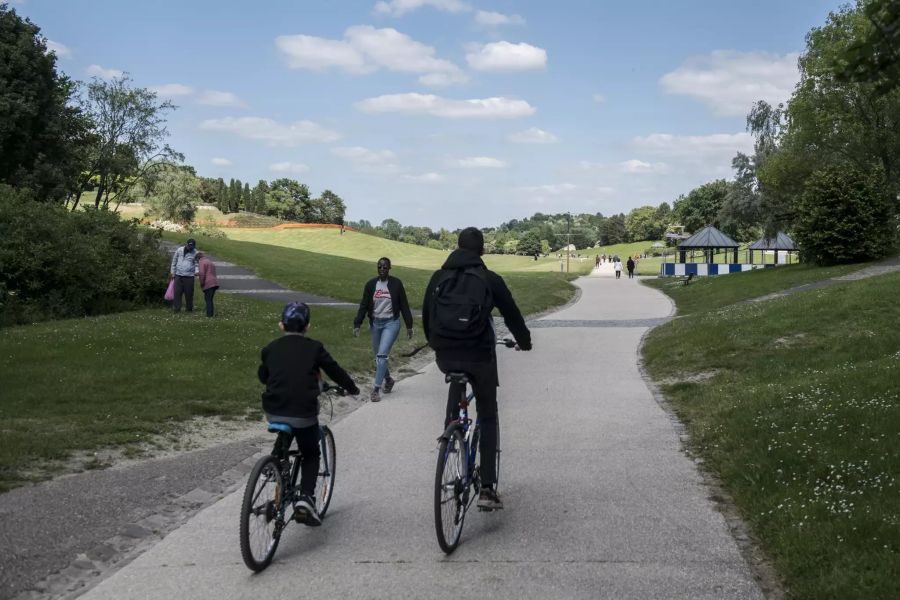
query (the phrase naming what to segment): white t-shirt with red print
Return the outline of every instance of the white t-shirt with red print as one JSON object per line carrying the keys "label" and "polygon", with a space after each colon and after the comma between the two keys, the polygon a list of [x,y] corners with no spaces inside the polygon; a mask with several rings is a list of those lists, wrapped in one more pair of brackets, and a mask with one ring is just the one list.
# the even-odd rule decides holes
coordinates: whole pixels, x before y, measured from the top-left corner
{"label": "white t-shirt with red print", "polygon": [[390,293],[388,287],[388,282],[379,280],[376,281],[373,299],[373,318],[383,319],[387,318],[390,319],[394,317]]}

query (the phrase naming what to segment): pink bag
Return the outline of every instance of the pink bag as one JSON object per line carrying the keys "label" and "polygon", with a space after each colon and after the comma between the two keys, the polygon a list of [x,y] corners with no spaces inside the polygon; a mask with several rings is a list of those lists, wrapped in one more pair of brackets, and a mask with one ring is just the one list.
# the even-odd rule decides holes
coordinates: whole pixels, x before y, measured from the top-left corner
{"label": "pink bag", "polygon": [[164,295],[164,300],[169,301],[173,301],[175,296],[175,282],[174,278],[169,280],[168,286]]}

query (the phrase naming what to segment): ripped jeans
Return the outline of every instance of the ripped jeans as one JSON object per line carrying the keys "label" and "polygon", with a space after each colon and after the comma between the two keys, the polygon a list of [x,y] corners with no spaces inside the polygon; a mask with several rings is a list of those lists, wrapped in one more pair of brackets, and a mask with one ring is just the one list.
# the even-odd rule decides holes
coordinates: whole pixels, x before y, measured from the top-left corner
{"label": "ripped jeans", "polygon": [[400,319],[392,319],[374,318],[372,322],[370,331],[372,340],[372,346],[376,359],[376,372],[374,384],[375,387],[381,387],[385,378],[390,378],[388,362],[389,353],[391,348],[398,336],[400,329]]}

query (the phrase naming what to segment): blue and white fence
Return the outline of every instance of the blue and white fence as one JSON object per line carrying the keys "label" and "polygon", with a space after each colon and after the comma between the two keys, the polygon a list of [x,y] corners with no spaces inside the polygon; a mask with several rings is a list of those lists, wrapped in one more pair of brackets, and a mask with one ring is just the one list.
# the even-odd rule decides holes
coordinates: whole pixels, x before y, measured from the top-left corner
{"label": "blue and white fence", "polygon": [[763,268],[771,268],[777,266],[773,264],[723,264],[713,263],[709,264],[705,263],[662,263],[660,276],[666,277],[677,276],[686,276],[692,274],[696,276],[721,275],[746,271]]}

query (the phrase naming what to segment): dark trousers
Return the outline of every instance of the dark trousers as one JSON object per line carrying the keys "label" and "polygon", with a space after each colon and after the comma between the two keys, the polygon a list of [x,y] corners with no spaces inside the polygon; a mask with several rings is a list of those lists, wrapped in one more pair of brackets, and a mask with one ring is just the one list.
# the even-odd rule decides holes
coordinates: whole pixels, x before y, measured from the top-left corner
{"label": "dark trousers", "polygon": [[628,276],[629,278],[633,278],[634,276],[634,272],[633,267],[632,269],[628,269]]}
{"label": "dark trousers", "polygon": [[206,312],[207,317],[214,317],[214,295],[219,286],[215,286],[203,290],[205,302]]}
{"label": "dark trousers", "polygon": [[173,307],[174,312],[180,312],[181,308],[181,298],[183,292],[185,300],[185,309],[189,312],[193,310],[194,280],[194,276],[175,276],[174,296]]}
{"label": "dark trousers", "polygon": [[293,428],[293,434],[297,442],[301,460],[300,475],[300,491],[302,495],[314,496],[320,461],[320,446],[319,425],[314,425],[309,427],[299,428]]}
{"label": "dark trousers", "polygon": [[[480,433],[479,450],[481,455],[480,468],[483,486],[494,486],[497,481],[497,457],[499,430],[497,399],[497,369],[496,362],[473,362],[442,359],[439,355],[436,362],[442,372],[459,371],[467,373],[475,393],[477,415],[480,419]],[[446,410],[445,426],[458,417],[460,396],[464,392],[459,385],[451,383]]]}

